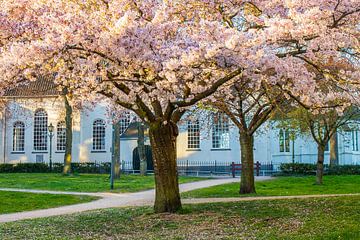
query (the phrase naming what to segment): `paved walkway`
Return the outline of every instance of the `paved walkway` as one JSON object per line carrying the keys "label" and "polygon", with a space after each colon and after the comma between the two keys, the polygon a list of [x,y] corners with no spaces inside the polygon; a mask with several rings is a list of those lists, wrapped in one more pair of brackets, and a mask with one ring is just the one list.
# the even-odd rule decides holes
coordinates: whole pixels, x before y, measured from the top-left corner
{"label": "paved walkway", "polygon": [[[8,222],[26,219],[30,219],[44,217],[48,217],[66,214],[78,213],[90,210],[118,207],[139,206],[144,206],[153,205],[155,196],[155,190],[150,190],[133,193],[123,193],[119,194],[113,193],[95,193],[73,192],[66,192],[42,190],[14,189],[4,188],[0,188],[0,191],[16,191],[23,192],[42,193],[59,194],[82,195],[88,195],[101,197],[101,199],[90,202],[47,209],[38,210],[6,214],[0,215],[0,222]],[[180,192],[184,192],[197,189],[234,182],[238,182],[240,178],[228,178],[224,179],[214,179],[188,183],[180,185]],[[259,177],[255,179],[258,181],[270,179],[270,177]]]}
{"label": "paved walkway", "polygon": [[[142,206],[150,206],[154,204],[155,190],[150,190],[133,193],[123,193],[119,194],[113,193],[97,193],[75,192],[64,192],[56,191],[38,190],[18,189],[0,188],[0,191],[13,191],[39,193],[61,194],[78,195],[87,195],[101,197],[101,199],[86,203],[65,206],[54,208],[7,214],[0,215],[0,222],[10,222],[20,220],[55,216],[82,212],[90,210],[119,207]],[[326,197],[351,196],[360,196],[360,194],[326,194],[322,195],[310,195],[288,196],[251,197],[233,198],[206,198],[186,199],[182,199],[182,203],[187,204],[218,202],[227,202],[246,201],[265,200],[288,199],[321,198]],[[202,188],[209,187],[234,182],[239,182],[238,178],[229,178],[225,179],[221,179],[207,180],[183,184],[180,185],[180,192],[184,192]],[[270,179],[270,177],[258,177],[255,181],[261,181]]]}

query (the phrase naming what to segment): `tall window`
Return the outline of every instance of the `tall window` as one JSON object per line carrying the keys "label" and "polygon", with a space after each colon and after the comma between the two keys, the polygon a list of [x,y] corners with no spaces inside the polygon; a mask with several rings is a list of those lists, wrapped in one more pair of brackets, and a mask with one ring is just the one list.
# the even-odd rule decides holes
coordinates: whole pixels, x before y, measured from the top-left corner
{"label": "tall window", "polygon": [[48,135],[47,131],[48,119],[47,112],[42,109],[40,109],[35,111],[34,122],[34,143],[33,141],[35,151],[46,151],[47,149],[47,143]]}
{"label": "tall window", "polygon": [[120,135],[122,135],[126,131],[129,126],[130,122],[130,117],[131,117],[129,113],[125,113],[120,119],[120,128],[119,126]]}
{"label": "tall window", "polygon": [[280,129],[279,134],[279,148],[280,152],[290,152],[290,138],[289,131],[287,130]]}
{"label": "tall window", "polygon": [[66,129],[65,122],[63,121],[61,121],[57,123],[57,133],[56,131],[57,137],[57,143],[56,147],[57,151],[65,151],[66,147]]}
{"label": "tall window", "polygon": [[93,122],[93,150],[105,150],[105,123],[103,120],[99,119]]}
{"label": "tall window", "polygon": [[225,116],[221,114],[215,114],[213,118],[212,140],[212,148],[217,149],[226,149],[230,147],[229,128],[229,119]]}
{"label": "tall window", "polygon": [[15,122],[13,126],[13,151],[16,152],[22,152],[24,151],[25,135],[25,126],[23,122],[17,121],[19,122]]}
{"label": "tall window", "polygon": [[353,130],[352,133],[352,150],[355,151],[359,151],[358,136],[358,132],[357,130]]}
{"label": "tall window", "polygon": [[200,128],[199,121],[197,120],[195,121],[188,121],[188,149],[200,149]]}

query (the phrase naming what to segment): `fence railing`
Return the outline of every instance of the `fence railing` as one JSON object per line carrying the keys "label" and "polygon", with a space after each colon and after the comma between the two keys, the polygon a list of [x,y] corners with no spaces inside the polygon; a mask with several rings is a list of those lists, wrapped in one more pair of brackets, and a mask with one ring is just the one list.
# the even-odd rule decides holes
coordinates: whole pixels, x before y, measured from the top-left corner
{"label": "fence railing", "polygon": [[[234,171],[232,171],[232,164],[240,164],[240,161],[231,162],[215,161],[217,160],[211,161],[197,161],[181,160],[177,162],[178,169],[179,175],[194,175],[198,176],[203,175],[226,175],[233,176],[233,172],[236,176],[241,174],[241,170],[237,169]],[[259,171],[259,176],[267,176],[279,171],[280,164],[275,164],[264,162],[262,162]],[[255,170],[253,174],[256,174]]]}

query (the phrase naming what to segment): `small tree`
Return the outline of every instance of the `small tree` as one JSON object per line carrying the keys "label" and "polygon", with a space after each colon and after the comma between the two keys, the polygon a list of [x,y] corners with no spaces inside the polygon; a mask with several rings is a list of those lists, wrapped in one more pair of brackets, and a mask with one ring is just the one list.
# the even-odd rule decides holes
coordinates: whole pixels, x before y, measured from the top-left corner
{"label": "small tree", "polygon": [[286,120],[281,122],[280,126],[290,128],[294,130],[296,129],[301,133],[306,133],[310,134],[317,145],[317,159],[316,184],[320,185],[323,183],[324,163],[324,154],[326,146],[337,130],[344,126],[349,124],[354,121],[358,120],[360,116],[360,113],[358,109],[354,107],[350,107],[343,111],[344,112],[339,112],[334,109],[324,109],[315,111],[311,111],[302,107],[300,107],[290,113],[286,114]]}

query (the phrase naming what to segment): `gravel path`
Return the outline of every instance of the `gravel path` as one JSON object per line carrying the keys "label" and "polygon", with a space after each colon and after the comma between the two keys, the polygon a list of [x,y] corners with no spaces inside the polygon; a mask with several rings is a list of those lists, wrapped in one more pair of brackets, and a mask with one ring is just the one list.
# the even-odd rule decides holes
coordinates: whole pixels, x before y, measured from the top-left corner
{"label": "gravel path", "polygon": [[[21,192],[42,193],[59,194],[82,195],[87,195],[100,197],[102,198],[91,202],[46,209],[23,212],[6,214],[0,215],[0,222],[10,222],[20,220],[55,216],[59,215],[77,213],[91,210],[117,207],[140,206],[154,205],[155,190],[150,190],[133,193],[123,193],[119,194],[113,193],[96,193],[74,192],[66,192],[42,190],[16,189],[0,188],[0,191],[16,191]],[[200,181],[182,184],[180,186],[180,192],[184,192],[202,188],[234,182],[238,182],[239,178],[227,178],[225,179],[216,179]],[[256,181],[266,180],[270,179],[270,177],[257,177]]]}

